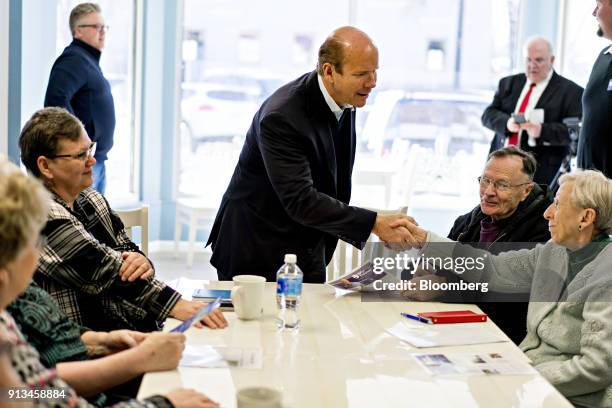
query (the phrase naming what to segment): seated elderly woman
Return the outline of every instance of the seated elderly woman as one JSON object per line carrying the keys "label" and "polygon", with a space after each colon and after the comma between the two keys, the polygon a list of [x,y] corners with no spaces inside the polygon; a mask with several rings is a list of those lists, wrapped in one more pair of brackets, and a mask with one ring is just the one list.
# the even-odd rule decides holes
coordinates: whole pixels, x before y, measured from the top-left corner
{"label": "seated elderly woman", "polygon": [[135,397],[140,385],[140,376],[147,372],[175,369],[178,365],[185,342],[185,336],[177,333],[154,333],[148,334],[127,330],[118,330],[110,332],[95,332],[77,325],[64,314],[51,296],[32,282],[6,309],[13,318],[26,341],[37,350],[40,360],[45,367],[55,367],[61,379],[68,383],[79,394],[99,406],[106,402],[116,402]]}
{"label": "seated elderly woman", "polygon": [[[59,370],[46,368],[41,362],[35,349],[26,342],[12,317],[5,309],[28,285],[32,278],[39,256],[39,234],[46,221],[50,199],[49,194],[41,184],[33,178],[25,175],[13,164],[0,160],[0,243],[0,323],[0,339],[2,346],[0,353],[0,373],[3,373],[0,384],[5,385],[13,385],[21,383],[28,387],[48,387],[55,394],[45,395],[44,399],[34,401],[34,406],[81,407],[92,406],[58,376]],[[165,395],[157,395],[141,401],[132,400],[121,403],[115,406],[136,407],[215,407],[219,406],[204,395],[191,390],[178,389]],[[106,371],[98,371],[95,362],[84,362],[84,364],[91,363],[88,369],[80,370],[84,378],[78,381],[91,381],[94,388],[97,382],[113,368],[108,366]],[[154,333],[142,342],[140,348],[149,348],[149,354],[159,352],[160,342],[148,339],[159,339],[167,334]],[[126,351],[122,357],[134,361],[135,352]],[[6,360],[7,354],[13,371],[7,373]],[[123,364],[116,357],[114,361],[108,360],[109,364]]]}
{"label": "seated elderly woman", "polygon": [[[496,255],[442,238],[413,225],[407,225],[414,238],[413,245],[422,247],[421,253],[424,257],[456,260],[470,258],[484,262],[484,268],[474,268],[461,274],[462,279],[473,282],[488,282],[491,289],[502,292],[531,291],[527,320],[527,334],[520,346],[536,367],[562,394],[579,406],[612,406],[612,247],[609,235],[612,231],[612,181],[597,171],[587,170],[564,175],[560,180],[560,187],[553,203],[546,209],[544,216],[548,221],[552,240],[529,250],[510,251]],[[436,277],[421,276],[415,280],[440,279]]]}
{"label": "seated elderly woman", "polygon": [[[143,331],[158,330],[168,315],[184,321],[205,304],[181,299],[180,294],[153,277],[153,265],[127,236],[121,220],[110,208],[105,198],[92,188],[92,166],[96,163],[93,154],[96,145],[89,138],[80,121],[66,110],[59,108],[46,108],[36,112],[23,128],[20,137],[21,158],[27,169],[45,185],[52,195],[52,201],[43,234],[48,240],[43,247],[40,262],[34,278],[40,287],[52,295],[66,314],[79,324],[97,330],[129,329]],[[227,323],[221,312],[217,311],[204,318],[204,323],[212,328],[225,327]]]}

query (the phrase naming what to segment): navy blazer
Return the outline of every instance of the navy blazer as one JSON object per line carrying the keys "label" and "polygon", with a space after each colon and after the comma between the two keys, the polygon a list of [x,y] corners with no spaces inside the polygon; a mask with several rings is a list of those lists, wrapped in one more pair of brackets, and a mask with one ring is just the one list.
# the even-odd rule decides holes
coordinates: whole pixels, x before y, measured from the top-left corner
{"label": "navy blazer", "polygon": [[[569,152],[570,137],[567,127],[561,122],[567,117],[582,117],[582,98],[583,88],[571,81],[553,72],[552,78],[535,106],[536,109],[544,109],[545,112],[541,135],[536,141],[536,146],[532,147],[528,145],[526,132],[523,132],[520,145],[521,149],[533,152],[539,165],[534,180],[541,184],[549,184],[559,168],[563,159]],[[505,140],[510,134],[506,127],[507,121],[515,110],[519,98],[527,79],[525,74],[518,74],[501,79],[492,103],[487,107],[482,116],[482,124],[496,133],[491,145],[491,152],[504,146]]]}
{"label": "navy blazer", "polygon": [[333,138],[333,126],[338,126],[338,122],[325,101],[318,84],[317,73],[313,71],[283,86],[265,101],[254,117],[230,183],[224,195],[207,244],[212,244],[213,254],[211,262],[217,269],[219,280],[226,280],[240,274],[254,274],[266,277],[267,281],[274,281],[276,271],[283,263],[284,253],[295,253],[306,282],[324,282],[326,266],[330,261],[339,238],[359,247],[367,240],[376,219],[376,212],[348,205],[351,192],[350,178],[355,156],[355,112],[351,112],[350,125],[350,140],[343,140],[344,151],[336,153]]}

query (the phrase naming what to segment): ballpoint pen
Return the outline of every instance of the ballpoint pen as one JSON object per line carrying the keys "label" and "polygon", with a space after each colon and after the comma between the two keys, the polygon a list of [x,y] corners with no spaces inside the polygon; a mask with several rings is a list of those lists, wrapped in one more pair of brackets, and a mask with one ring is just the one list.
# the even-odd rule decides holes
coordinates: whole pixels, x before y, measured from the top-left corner
{"label": "ballpoint pen", "polygon": [[431,323],[430,319],[425,318],[417,315],[414,315],[402,312],[401,315],[401,316],[414,320],[424,323],[429,324]]}

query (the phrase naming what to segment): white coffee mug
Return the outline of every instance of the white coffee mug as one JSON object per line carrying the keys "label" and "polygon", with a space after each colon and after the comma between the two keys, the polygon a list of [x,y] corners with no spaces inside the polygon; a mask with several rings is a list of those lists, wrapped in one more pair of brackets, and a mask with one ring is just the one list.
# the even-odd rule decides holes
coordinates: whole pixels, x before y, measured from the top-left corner
{"label": "white coffee mug", "polygon": [[238,391],[236,396],[238,408],[281,408],[281,394],[279,391],[265,387],[252,387],[250,388],[245,388]]}
{"label": "white coffee mug", "polygon": [[264,289],[266,281],[264,277],[252,275],[238,275],[233,277],[234,286],[231,292],[231,297],[235,312],[240,319],[249,320],[261,317],[263,310]]}

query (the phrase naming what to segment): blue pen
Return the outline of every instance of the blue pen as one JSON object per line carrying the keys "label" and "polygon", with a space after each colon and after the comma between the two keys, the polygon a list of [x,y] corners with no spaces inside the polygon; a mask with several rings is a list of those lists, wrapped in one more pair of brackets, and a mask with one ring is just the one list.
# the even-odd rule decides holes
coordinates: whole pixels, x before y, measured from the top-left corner
{"label": "blue pen", "polygon": [[402,311],[401,316],[414,320],[424,323],[429,324],[432,322],[428,319],[417,315],[412,315],[407,313],[403,313]]}

